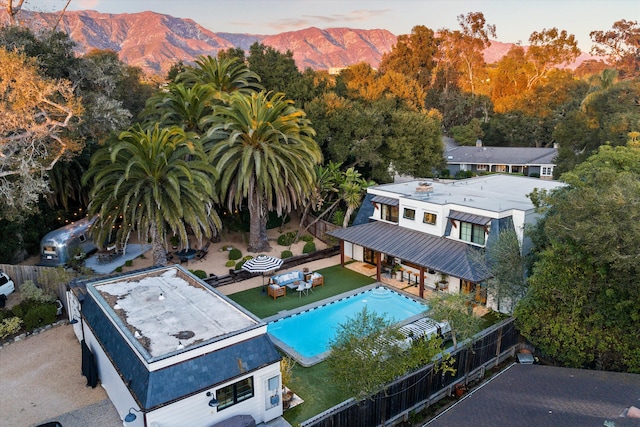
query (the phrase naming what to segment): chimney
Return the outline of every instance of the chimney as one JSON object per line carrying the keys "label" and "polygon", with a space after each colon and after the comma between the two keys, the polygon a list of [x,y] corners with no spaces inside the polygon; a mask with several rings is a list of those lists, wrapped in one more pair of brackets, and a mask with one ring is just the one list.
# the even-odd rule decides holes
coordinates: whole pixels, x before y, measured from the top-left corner
{"label": "chimney", "polygon": [[433,192],[433,187],[432,183],[428,182],[424,181],[426,182],[419,182],[417,187],[416,189],[416,193],[428,194]]}

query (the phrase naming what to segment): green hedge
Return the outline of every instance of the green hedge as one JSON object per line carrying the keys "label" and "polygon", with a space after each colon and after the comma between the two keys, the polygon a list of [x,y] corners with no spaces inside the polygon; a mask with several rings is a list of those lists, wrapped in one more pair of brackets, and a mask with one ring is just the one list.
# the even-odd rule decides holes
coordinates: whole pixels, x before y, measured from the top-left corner
{"label": "green hedge", "polygon": [[292,257],[293,255],[292,251],[288,250],[283,250],[281,254],[281,259],[284,259]]}
{"label": "green hedge", "polygon": [[281,234],[278,238],[277,240],[279,245],[284,246],[290,246],[293,242],[295,238],[297,233],[295,232],[286,232],[288,233]]}
{"label": "green hedge", "polygon": [[304,254],[311,253],[316,251],[316,247],[314,242],[307,242],[304,246],[303,248],[303,252]]}

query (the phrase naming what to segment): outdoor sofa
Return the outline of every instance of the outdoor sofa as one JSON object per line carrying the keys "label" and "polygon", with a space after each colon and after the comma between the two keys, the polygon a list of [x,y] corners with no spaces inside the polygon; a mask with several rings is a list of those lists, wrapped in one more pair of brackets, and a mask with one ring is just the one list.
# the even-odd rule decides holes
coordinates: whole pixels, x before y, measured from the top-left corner
{"label": "outdoor sofa", "polygon": [[296,270],[276,275],[271,277],[271,283],[272,283],[281,287],[297,288],[299,282],[304,282],[304,276],[303,272]]}

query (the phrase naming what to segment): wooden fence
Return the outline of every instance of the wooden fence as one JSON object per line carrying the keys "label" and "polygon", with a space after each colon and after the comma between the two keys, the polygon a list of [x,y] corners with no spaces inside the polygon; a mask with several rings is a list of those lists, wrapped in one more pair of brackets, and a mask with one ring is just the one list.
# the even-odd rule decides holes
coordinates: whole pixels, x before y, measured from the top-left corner
{"label": "wooden fence", "polygon": [[520,336],[514,325],[514,319],[510,318],[477,334],[469,345],[454,351],[449,348],[456,370],[455,374],[443,374],[434,369],[434,365],[430,364],[395,381],[371,398],[358,402],[353,399],[348,400],[316,416],[301,423],[300,427],[358,427],[391,426],[406,418],[410,412],[417,412],[452,394],[456,384],[466,384],[471,381],[483,377],[486,369],[493,367],[514,355]]}
{"label": "wooden fence", "polygon": [[[26,281],[30,280],[34,282],[37,286],[41,286],[42,282],[42,275],[45,271],[49,271],[55,269],[55,267],[51,267],[31,265],[22,265],[0,264],[0,271],[4,271],[13,281],[16,287],[16,290],[19,290],[21,285]],[[66,297],[67,283],[59,283],[56,289],[57,296],[62,302],[66,310]],[[71,273],[76,276],[76,272]]]}
{"label": "wooden fence", "polygon": [[[341,227],[331,223],[324,220],[319,220],[312,225],[311,225],[308,231],[314,236],[319,239],[331,246],[337,245],[336,239],[326,234],[328,232],[341,228]],[[313,222],[316,218],[312,215],[308,215],[303,225],[305,226]]]}

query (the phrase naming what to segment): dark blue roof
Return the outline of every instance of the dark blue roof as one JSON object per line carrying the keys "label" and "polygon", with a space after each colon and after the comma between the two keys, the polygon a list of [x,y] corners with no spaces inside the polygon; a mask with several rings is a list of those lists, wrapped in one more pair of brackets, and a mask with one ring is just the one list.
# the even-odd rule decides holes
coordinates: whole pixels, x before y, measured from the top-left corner
{"label": "dark blue roof", "polygon": [[375,195],[367,193],[364,198],[359,209],[357,214],[352,224],[352,226],[363,224],[370,222],[370,218],[374,212],[374,206],[372,200]]}
{"label": "dark blue roof", "polygon": [[427,268],[436,270],[450,275],[477,283],[489,277],[486,271],[474,263],[470,253],[479,249],[468,244],[443,237],[434,236],[418,231],[380,221],[374,221],[369,223],[331,231],[327,234],[342,240],[356,244]]}
{"label": "dark blue roof", "polygon": [[87,296],[82,307],[82,311],[87,325],[91,328],[103,349],[110,358],[121,377],[142,409],[147,411],[213,387],[250,372],[279,361],[281,357],[274,345],[266,334],[237,343],[206,354],[195,357],[150,373],[127,341],[108,318],[94,299]]}

